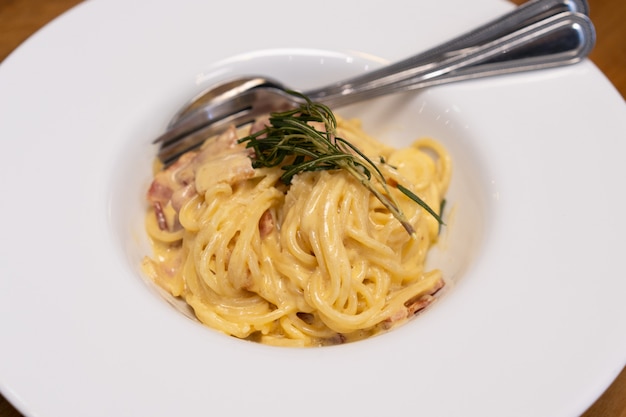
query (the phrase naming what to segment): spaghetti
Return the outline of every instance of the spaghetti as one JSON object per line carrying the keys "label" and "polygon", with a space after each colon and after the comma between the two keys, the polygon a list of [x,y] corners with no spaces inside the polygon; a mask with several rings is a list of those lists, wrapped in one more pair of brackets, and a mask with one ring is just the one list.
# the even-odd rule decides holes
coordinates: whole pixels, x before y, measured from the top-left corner
{"label": "spaghetti", "polygon": [[[144,259],[142,268],[150,278],[169,293],[186,301],[202,323],[232,336],[274,345],[295,346],[315,346],[355,341],[377,334],[403,322],[430,303],[444,283],[441,271],[424,269],[428,249],[438,240],[439,222],[396,188],[390,186],[390,192],[415,232],[411,235],[377,198],[344,170],[319,170],[297,173],[287,185],[280,179],[284,172],[279,166],[252,168],[253,155],[239,140],[259,128],[259,124],[238,129],[232,128],[218,137],[207,140],[200,149],[184,155],[168,169],[157,169],[148,194],[150,205],[146,218],[146,227],[155,255]],[[432,139],[419,139],[405,149],[393,149],[366,135],[358,121],[338,118],[337,134],[377,161],[376,165],[389,184],[402,184],[431,207],[440,207],[451,176],[450,158],[443,146]]]}

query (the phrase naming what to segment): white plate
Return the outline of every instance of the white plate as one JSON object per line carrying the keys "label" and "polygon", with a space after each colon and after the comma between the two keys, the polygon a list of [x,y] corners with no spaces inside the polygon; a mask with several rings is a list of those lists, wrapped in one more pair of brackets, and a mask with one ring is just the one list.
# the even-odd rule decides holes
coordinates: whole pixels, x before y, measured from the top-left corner
{"label": "white plate", "polygon": [[0,211],[3,226],[0,273],[0,389],[21,411],[30,416],[191,416],[247,414],[275,416],[364,415],[493,416],[577,416],[607,387],[626,362],[626,280],[623,271],[626,200],[623,195],[626,113],[624,101],[591,62],[557,70],[465,83],[387,99],[345,111],[360,116],[373,134],[399,144],[421,134],[433,134],[450,148],[456,165],[450,198],[455,211],[445,243],[433,259],[456,284],[427,312],[398,330],[363,342],[320,349],[281,349],[243,342],[212,331],[174,311],[141,277],[137,262],[147,250],[142,226],[143,191],[149,180],[149,164],[155,149],[149,144],[182,102],[203,87],[232,73],[265,72],[302,89],[408,56],[510,9],[510,4],[498,0],[392,1],[383,8],[374,0],[354,2],[317,1],[315,7],[284,0],[230,2],[93,0],[80,5],[36,34],[0,66],[0,136],[4,155],[0,170],[3,198]]}

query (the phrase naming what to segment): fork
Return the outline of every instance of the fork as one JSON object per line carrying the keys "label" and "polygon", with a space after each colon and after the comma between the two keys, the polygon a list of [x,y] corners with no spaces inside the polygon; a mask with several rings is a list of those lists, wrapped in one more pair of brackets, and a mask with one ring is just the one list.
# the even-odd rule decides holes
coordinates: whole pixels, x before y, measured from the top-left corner
{"label": "fork", "polygon": [[[503,26],[498,27],[498,35],[489,40],[484,28],[470,32],[470,39],[463,36],[432,49],[421,55],[400,62],[383,75],[367,75],[324,89],[313,90],[308,96],[331,107],[338,107],[377,97],[394,92],[411,90],[464,80],[509,73],[549,68],[578,62],[588,55],[595,42],[595,31],[589,18],[583,13],[569,11],[552,14],[546,8],[548,3],[554,8],[555,1],[539,1],[531,2],[535,14],[529,14],[523,4],[517,11],[500,18],[497,22],[507,21],[514,29],[508,33]],[[257,117],[275,111],[300,105],[302,100],[291,94],[278,82],[262,77],[257,77],[257,81],[251,89],[246,89],[225,99],[216,99],[202,105],[200,109],[180,118],[162,135],[154,143],[162,143],[157,156],[167,166],[182,154],[200,145],[208,138],[219,133],[231,125],[241,126],[253,122]],[[580,9],[586,11],[586,3],[580,3]],[[514,23],[511,14],[518,19]]]}

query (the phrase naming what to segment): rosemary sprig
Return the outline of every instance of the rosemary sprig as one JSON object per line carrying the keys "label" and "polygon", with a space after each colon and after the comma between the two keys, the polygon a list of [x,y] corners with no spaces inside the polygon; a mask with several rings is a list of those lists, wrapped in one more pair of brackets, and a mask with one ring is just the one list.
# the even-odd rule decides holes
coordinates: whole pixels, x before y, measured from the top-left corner
{"label": "rosemary sprig", "polygon": [[[306,171],[345,169],[365,187],[374,194],[402,225],[410,235],[414,235],[415,231],[405,216],[389,189],[389,185],[378,167],[356,147],[344,139],[336,136],[337,121],[332,111],[325,105],[312,102],[308,97],[296,92],[289,92],[304,99],[304,103],[297,108],[281,112],[271,113],[268,126],[263,129],[239,140],[239,142],[254,150],[253,168],[281,166],[284,171],[280,181],[290,185],[293,176]],[[442,218],[420,198],[404,186],[397,183],[396,187],[404,194],[422,207],[442,225]],[[324,130],[317,129],[312,122],[323,124]]]}

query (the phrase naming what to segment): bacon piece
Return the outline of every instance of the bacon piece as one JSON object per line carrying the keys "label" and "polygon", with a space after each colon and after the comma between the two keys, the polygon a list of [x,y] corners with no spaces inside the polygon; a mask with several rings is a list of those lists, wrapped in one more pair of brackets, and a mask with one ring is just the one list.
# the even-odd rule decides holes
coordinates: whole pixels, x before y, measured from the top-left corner
{"label": "bacon piece", "polygon": [[434,297],[431,295],[425,295],[411,302],[406,305],[407,311],[407,316],[411,316],[415,314],[419,311],[425,308],[429,305],[434,301]]}
{"label": "bacon piece", "polygon": [[259,230],[261,239],[263,239],[269,235],[273,230],[275,226],[275,222],[270,210],[266,210],[261,217],[259,221]]}
{"label": "bacon piece", "polygon": [[163,181],[159,181],[155,178],[152,183],[148,191],[148,199],[153,205],[158,203],[159,205],[166,204],[171,198],[173,192],[172,188]]}
{"label": "bacon piece", "polygon": [[432,289],[427,293],[413,298],[404,303],[405,308],[396,312],[382,323],[383,328],[388,329],[392,327],[396,323],[414,315],[425,308],[432,303],[435,299],[434,295],[445,285],[443,279],[440,279]]}
{"label": "bacon piece", "polygon": [[166,230],[167,228],[167,223],[163,208],[160,202],[156,200],[153,204],[158,225],[161,230]]}
{"label": "bacon piece", "polygon": [[325,340],[325,343],[331,345],[337,345],[346,343],[347,339],[346,336],[340,333],[336,333],[334,336]]}
{"label": "bacon piece", "polygon": [[434,301],[434,296],[445,284],[443,279],[439,279],[434,287],[430,289],[429,293],[422,295],[410,300],[405,303],[405,307],[407,308],[407,314],[410,316],[415,314],[429,305]]}

